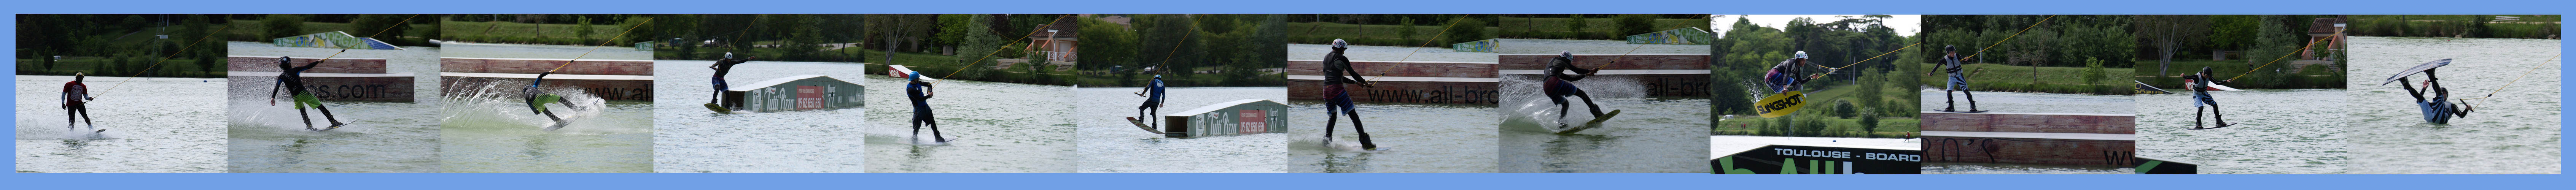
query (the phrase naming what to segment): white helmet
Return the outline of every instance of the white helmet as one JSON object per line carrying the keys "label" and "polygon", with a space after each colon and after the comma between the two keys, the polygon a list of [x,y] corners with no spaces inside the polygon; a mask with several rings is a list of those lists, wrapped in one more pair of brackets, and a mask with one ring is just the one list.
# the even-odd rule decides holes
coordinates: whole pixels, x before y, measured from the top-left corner
{"label": "white helmet", "polygon": [[734,54],[729,52],[727,52],[724,56],[725,59],[731,59],[735,58]]}
{"label": "white helmet", "polygon": [[1331,47],[1338,48],[1346,48],[1348,44],[1347,42],[1342,39],[1335,39],[1330,43]]}
{"label": "white helmet", "polygon": [[1799,51],[1795,52],[1795,58],[1800,59],[1806,59],[1809,57],[1807,53],[1803,51]]}

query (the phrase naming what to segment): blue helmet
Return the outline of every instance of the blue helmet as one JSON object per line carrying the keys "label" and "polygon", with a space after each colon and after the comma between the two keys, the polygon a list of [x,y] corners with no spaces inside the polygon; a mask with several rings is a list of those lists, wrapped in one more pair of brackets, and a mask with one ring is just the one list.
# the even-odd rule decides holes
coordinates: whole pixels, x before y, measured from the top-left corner
{"label": "blue helmet", "polygon": [[1163,77],[1160,75],[1154,75],[1153,78],[1157,78],[1158,79]]}
{"label": "blue helmet", "polygon": [[1560,56],[1561,57],[1565,57],[1569,58],[1572,56],[1570,52],[1571,51],[1561,51]]}
{"label": "blue helmet", "polygon": [[913,72],[906,73],[907,75],[908,80],[910,80],[917,81],[921,79],[921,76],[919,72],[915,71]]}

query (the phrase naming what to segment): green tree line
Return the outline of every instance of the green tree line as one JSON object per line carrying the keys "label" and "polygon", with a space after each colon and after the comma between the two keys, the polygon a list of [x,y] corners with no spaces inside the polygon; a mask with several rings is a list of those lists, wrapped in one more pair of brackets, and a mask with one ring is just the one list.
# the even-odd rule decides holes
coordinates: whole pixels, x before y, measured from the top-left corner
{"label": "green tree line", "polygon": [[16,67],[19,75],[69,75],[80,72],[101,76],[186,77],[221,77],[224,66],[223,56],[228,51],[221,39],[210,39],[217,25],[227,22],[219,19],[223,15],[189,14],[21,14],[17,19]]}
{"label": "green tree line", "polygon": [[[1140,86],[1153,75],[1163,75],[1168,86],[1283,86],[1286,54],[1288,15],[1282,14],[1134,14],[1130,15],[1097,15],[1079,18],[1083,33],[1080,72],[1088,86]],[[1129,19],[1127,25],[1109,21],[1110,16]],[[1145,73],[1140,70],[1149,67],[1158,68],[1155,73]]]}

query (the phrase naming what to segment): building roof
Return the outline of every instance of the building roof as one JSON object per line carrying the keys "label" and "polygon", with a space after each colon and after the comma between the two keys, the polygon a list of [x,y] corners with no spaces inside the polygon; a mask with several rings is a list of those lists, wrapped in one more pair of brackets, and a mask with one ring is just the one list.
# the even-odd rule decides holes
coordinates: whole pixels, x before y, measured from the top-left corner
{"label": "building roof", "polygon": [[1032,38],[1043,38],[1048,37],[1044,30],[1052,29],[1059,31],[1053,34],[1055,38],[1077,38],[1079,29],[1077,24],[1078,19],[1057,19],[1051,24],[1037,26],[1041,30],[1030,36]]}
{"label": "building roof", "polygon": [[2310,27],[2307,31],[2310,33],[2333,33],[2337,31],[2335,24],[2342,23],[2344,22],[2341,18],[2317,18],[2312,21]]}

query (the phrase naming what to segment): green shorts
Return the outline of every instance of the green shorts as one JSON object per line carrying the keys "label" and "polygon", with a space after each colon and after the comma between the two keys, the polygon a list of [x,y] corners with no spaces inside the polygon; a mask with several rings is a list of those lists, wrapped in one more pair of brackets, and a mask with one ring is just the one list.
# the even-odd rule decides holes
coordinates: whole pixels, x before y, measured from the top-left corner
{"label": "green shorts", "polygon": [[293,96],[293,103],[296,109],[306,109],[308,104],[309,106],[317,108],[322,107],[322,104],[316,96],[309,92],[303,92],[305,93],[300,93]]}
{"label": "green shorts", "polygon": [[[534,101],[529,102],[529,106],[530,106],[537,111],[545,111],[546,107],[542,104],[548,103],[552,103],[561,101],[562,97],[557,95],[549,94],[542,94],[537,96]],[[571,106],[570,104],[565,106]]]}

